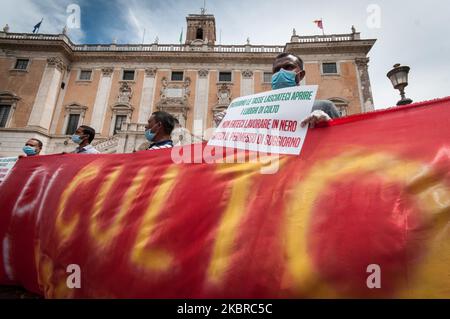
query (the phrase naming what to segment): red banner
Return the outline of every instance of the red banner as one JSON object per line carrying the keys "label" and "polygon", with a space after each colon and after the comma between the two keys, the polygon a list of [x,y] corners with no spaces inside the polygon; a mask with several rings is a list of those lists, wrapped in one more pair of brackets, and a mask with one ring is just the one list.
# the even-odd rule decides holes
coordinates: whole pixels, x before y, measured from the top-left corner
{"label": "red banner", "polygon": [[[2,253],[0,258],[0,284],[17,284],[48,298],[316,298],[342,297],[450,298],[450,98],[335,120],[326,127],[310,129],[301,156],[282,156],[278,159],[264,157],[257,161],[250,161],[254,153],[248,153],[236,163],[232,163],[233,151],[217,152],[201,144],[170,150],[114,155],[54,155],[20,159],[10,175],[0,187],[0,236]],[[225,154],[229,163],[217,160]]]}

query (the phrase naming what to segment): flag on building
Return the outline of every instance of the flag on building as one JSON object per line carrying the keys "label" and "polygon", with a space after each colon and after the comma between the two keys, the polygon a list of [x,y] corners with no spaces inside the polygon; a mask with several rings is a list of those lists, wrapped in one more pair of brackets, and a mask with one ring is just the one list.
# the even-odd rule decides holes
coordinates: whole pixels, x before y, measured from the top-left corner
{"label": "flag on building", "polygon": [[315,20],[314,22],[317,26],[319,28],[323,30],[323,23],[322,19],[318,20]]}
{"label": "flag on building", "polygon": [[182,44],[183,38],[183,29],[182,29],[179,40],[180,44]]}
{"label": "flag on building", "polygon": [[43,21],[43,18],[39,23],[35,25],[32,33],[37,33],[39,30]]}

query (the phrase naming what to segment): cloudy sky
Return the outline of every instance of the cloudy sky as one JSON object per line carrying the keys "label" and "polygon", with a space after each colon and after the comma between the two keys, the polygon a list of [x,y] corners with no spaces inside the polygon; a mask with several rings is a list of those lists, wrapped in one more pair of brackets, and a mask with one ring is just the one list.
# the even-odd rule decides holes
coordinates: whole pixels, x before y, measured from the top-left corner
{"label": "cloudy sky", "polygon": [[[293,27],[301,35],[313,35],[322,33],[312,21],[320,18],[324,20],[325,34],[349,33],[352,24],[360,31],[363,38],[374,38],[379,39],[370,53],[370,73],[375,104],[378,109],[395,105],[399,98],[398,93],[393,90],[386,74],[396,62],[411,66],[410,83],[406,94],[416,102],[450,95],[450,28],[447,15],[450,11],[450,2],[443,0],[411,1],[401,0],[392,1],[384,0],[342,0],[338,1],[326,0],[206,0],[207,12],[215,15],[218,34],[223,44],[244,44],[248,36],[253,44],[273,44],[284,45],[290,38]],[[181,31],[185,26],[185,16],[190,13],[199,13],[204,0],[0,0],[0,23],[2,27],[8,22],[12,32],[31,32],[34,25],[44,18],[40,33],[60,33],[68,19],[67,7],[71,4],[76,4],[80,7],[81,29],[70,29],[69,34],[72,40],[77,43],[111,43],[114,37],[121,43],[141,43],[145,32],[145,42],[150,43],[158,36],[160,43],[178,43]]]}

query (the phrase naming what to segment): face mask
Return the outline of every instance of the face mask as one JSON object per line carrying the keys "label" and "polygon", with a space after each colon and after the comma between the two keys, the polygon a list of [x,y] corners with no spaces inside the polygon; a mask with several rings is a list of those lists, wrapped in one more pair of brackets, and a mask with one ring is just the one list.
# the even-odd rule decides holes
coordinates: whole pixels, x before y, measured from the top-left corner
{"label": "face mask", "polygon": [[33,156],[37,154],[36,149],[30,146],[24,146],[23,148],[23,152],[28,156]]}
{"label": "face mask", "polygon": [[146,139],[150,142],[152,142],[156,136],[156,133],[154,133],[150,130],[146,130],[148,131],[145,131],[145,135]]}
{"label": "face mask", "polygon": [[297,86],[296,78],[297,74],[295,71],[288,71],[282,68],[279,72],[275,73],[272,77],[272,89],[275,90],[283,88],[292,87]]}
{"label": "face mask", "polygon": [[77,144],[81,144],[82,140],[80,136],[78,135],[73,135],[71,138],[73,142]]}
{"label": "face mask", "polygon": [[[149,142],[152,142],[155,138],[157,134],[153,132],[153,127],[155,127],[154,125],[152,128],[145,131],[145,136]],[[158,124],[157,122],[156,126]]]}

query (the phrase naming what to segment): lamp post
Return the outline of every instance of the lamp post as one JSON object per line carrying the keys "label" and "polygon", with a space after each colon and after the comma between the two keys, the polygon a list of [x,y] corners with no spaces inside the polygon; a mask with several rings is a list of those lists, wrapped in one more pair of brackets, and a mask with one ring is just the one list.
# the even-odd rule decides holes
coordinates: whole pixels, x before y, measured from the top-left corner
{"label": "lamp post", "polygon": [[402,100],[398,101],[397,105],[404,105],[411,104],[413,101],[405,96],[405,87],[408,86],[408,74],[410,70],[410,67],[406,66],[402,66],[399,64],[395,64],[393,68],[393,69],[388,72],[387,76],[390,80],[391,81],[394,88],[400,91],[401,99]]}

